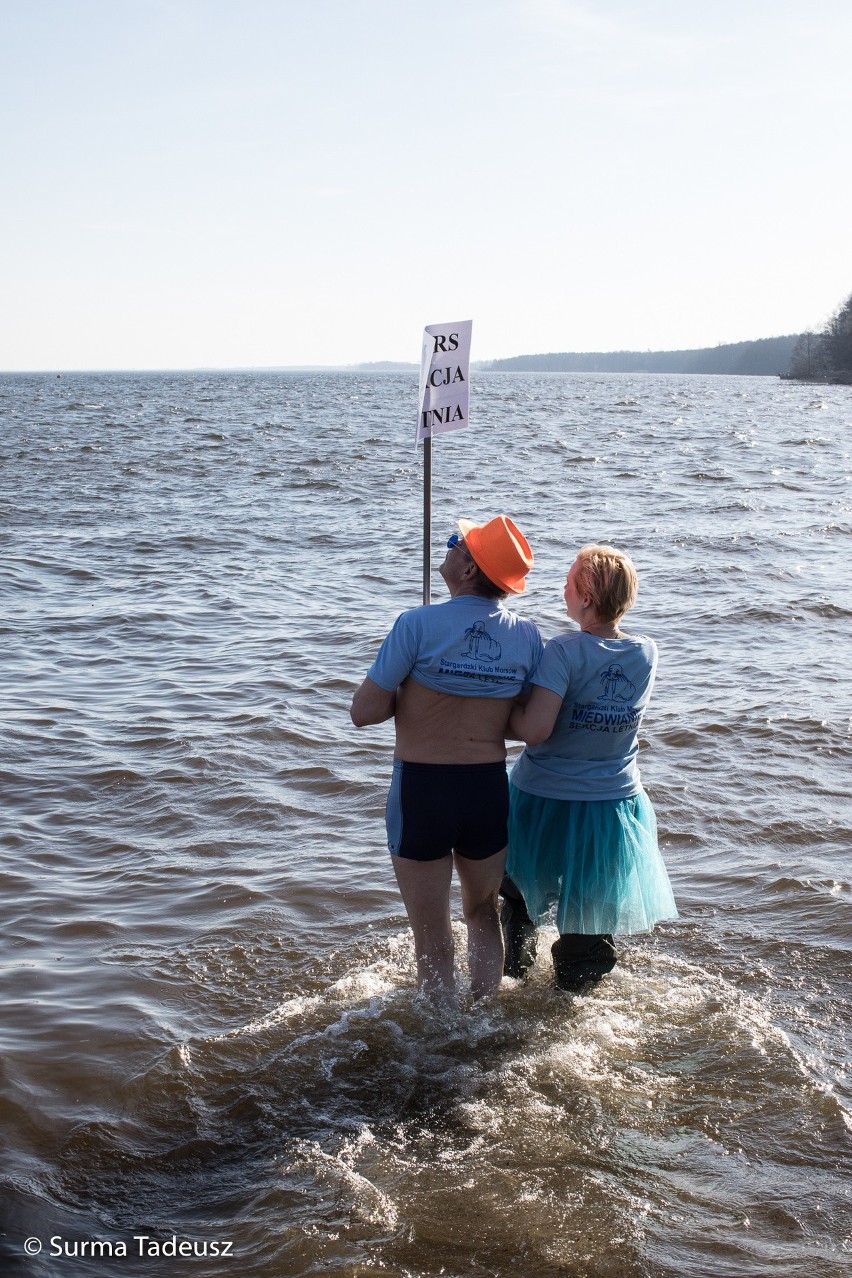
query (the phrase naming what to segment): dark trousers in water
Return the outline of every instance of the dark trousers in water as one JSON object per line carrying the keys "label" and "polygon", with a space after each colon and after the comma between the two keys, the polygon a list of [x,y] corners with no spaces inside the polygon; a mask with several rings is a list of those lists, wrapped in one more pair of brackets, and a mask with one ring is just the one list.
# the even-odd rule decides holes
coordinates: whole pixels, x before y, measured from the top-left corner
{"label": "dark trousers in water", "polygon": [[[613,968],[617,961],[617,952],[612,935],[562,934],[551,947],[556,983],[562,989],[578,992],[597,982]],[[512,880],[506,874],[501,885],[501,919],[505,948],[504,974],[517,979],[523,977],[535,962],[537,945],[535,924],[530,917],[522,895]]]}
{"label": "dark trousers in water", "polygon": [[501,901],[500,917],[505,949],[504,974],[517,979],[522,978],[535,963],[537,948],[536,924],[530,919],[524,899],[517,887],[508,875],[504,875],[500,889]]}
{"label": "dark trousers in water", "polygon": [[561,934],[551,948],[557,985],[561,988],[578,992],[597,982],[613,968],[617,961],[617,952],[612,936],[608,934],[595,935],[589,934]]}

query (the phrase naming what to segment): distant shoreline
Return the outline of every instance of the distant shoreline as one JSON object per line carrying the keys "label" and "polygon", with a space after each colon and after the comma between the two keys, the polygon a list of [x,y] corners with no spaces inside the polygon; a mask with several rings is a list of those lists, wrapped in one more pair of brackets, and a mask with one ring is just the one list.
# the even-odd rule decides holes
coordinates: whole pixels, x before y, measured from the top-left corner
{"label": "distant shoreline", "polygon": [[[659,351],[561,352],[517,356],[500,359],[474,361],[471,366],[476,372],[589,373],[650,373],[785,376],[800,334],[782,336],[687,350]],[[182,373],[418,373],[419,365],[412,361],[371,361],[345,365],[305,364],[270,366],[200,366],[188,368],[64,368],[0,371],[0,375],[42,375],[56,377],[79,374]]]}
{"label": "distant shoreline", "polygon": [[665,351],[626,351],[579,353],[565,352],[522,356],[492,361],[486,365],[491,371],[662,373],[778,376],[787,371],[799,334],[719,345],[711,348]]}

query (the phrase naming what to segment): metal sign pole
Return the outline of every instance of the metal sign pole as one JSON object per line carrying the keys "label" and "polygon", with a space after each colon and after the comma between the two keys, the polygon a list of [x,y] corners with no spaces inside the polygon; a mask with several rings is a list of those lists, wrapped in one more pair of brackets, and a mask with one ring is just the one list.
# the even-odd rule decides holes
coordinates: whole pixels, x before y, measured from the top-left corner
{"label": "metal sign pole", "polygon": [[423,605],[431,603],[430,579],[431,571],[432,434],[458,430],[467,426],[469,395],[468,387],[470,343],[472,320],[448,325],[426,325],[423,337],[419,386],[419,410],[415,444],[424,443],[423,543]]}
{"label": "metal sign pole", "polygon": [[431,601],[430,581],[431,577],[431,557],[430,553],[431,539],[431,499],[432,477],[432,440],[431,435],[423,439],[424,480],[423,497],[423,604],[428,605]]}

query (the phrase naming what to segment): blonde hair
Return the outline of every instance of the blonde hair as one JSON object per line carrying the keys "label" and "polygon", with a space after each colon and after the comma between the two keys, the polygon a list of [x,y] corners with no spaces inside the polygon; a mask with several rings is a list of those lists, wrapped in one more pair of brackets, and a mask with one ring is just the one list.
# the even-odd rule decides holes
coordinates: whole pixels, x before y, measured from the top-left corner
{"label": "blonde hair", "polygon": [[578,568],[576,579],[578,593],[590,601],[600,621],[605,622],[618,621],[635,603],[638,592],[638,578],[634,564],[626,553],[608,545],[588,544],[581,548],[576,557]]}

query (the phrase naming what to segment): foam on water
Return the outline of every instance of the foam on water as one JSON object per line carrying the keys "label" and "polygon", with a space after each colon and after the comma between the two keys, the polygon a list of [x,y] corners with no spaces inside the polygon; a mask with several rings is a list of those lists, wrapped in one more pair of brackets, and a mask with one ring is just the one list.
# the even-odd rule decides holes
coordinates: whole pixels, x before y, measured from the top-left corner
{"label": "foam on water", "polygon": [[[833,1145],[841,1155],[848,1114],[818,1071],[825,1063],[806,1060],[776,1024],[766,1003],[675,952],[671,936],[635,942],[614,974],[588,997],[567,996],[551,985],[546,942],[529,982],[509,982],[499,998],[471,1008],[460,961],[460,1008],[436,1008],[415,995],[411,982],[411,945],[406,931],[383,936],[365,962],[311,995],[291,998],[227,1034],[181,1044],[140,1085],[134,1099],[144,1115],[156,1110],[150,1088],[176,1090],[196,1117],[170,1154],[136,1181],[148,1209],[174,1192],[171,1178],[203,1135],[219,1149],[238,1140],[267,1193],[285,1196],[290,1237],[284,1252],[295,1270],[306,1243],[317,1266],[344,1255],[352,1265],[379,1261],[393,1272],[502,1272],[521,1264],[530,1272],[646,1273],[647,1255],[666,1251],[672,1228],[679,1229],[684,1273],[704,1274],[720,1246],[731,1263],[752,1264],[765,1248],[794,1258],[802,1233],[811,1238],[827,1274],[841,1254],[823,1228],[838,1194],[824,1174],[825,1152]],[[86,1148],[106,1179],[99,1198],[109,1198],[111,1140],[103,1129]],[[801,1179],[794,1217],[772,1207]],[[225,1142],[222,1121],[239,1129]],[[790,1136],[778,1139],[781,1113]]]}

